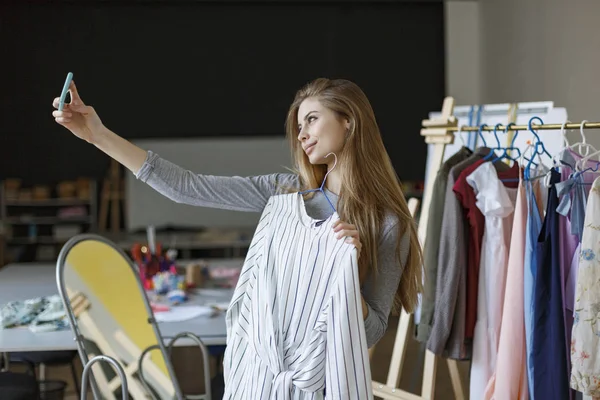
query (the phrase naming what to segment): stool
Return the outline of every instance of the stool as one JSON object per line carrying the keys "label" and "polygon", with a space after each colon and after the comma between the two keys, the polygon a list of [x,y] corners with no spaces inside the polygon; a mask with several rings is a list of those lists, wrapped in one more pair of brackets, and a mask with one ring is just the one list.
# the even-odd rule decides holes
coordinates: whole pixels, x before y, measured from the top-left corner
{"label": "stool", "polygon": [[74,384],[77,394],[80,394],[79,382],[75,368],[75,359],[77,355],[77,351],[71,350],[66,351],[50,351],[28,352],[19,352],[9,353],[10,361],[16,363],[20,362],[28,364],[34,375],[34,379],[38,379],[35,373],[35,367],[40,366],[40,378],[41,382],[45,379],[44,366],[61,366],[69,364],[70,366]]}
{"label": "stool", "polygon": [[35,377],[29,374],[6,371],[7,372],[0,372],[0,390],[3,400],[39,400],[39,390],[37,381]]}

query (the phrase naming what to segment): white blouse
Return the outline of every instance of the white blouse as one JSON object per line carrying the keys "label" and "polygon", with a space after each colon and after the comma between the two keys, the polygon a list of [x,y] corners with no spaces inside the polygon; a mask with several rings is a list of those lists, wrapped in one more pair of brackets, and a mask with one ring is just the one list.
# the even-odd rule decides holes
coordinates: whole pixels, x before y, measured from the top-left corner
{"label": "white blouse", "polygon": [[467,182],[473,189],[476,196],[476,205],[485,217],[485,225],[482,243],[478,282],[477,318],[474,332],[473,347],[470,381],[470,399],[483,399],[486,387],[492,377],[495,370],[498,350],[508,263],[508,258],[517,189],[505,187],[491,162],[484,162],[467,177]]}
{"label": "white blouse", "polygon": [[572,366],[570,383],[572,388],[589,396],[600,397],[600,176],[593,183],[588,199],[585,215],[584,228],[580,248],[575,301],[574,324],[572,329],[571,350],[571,360]]}
{"label": "white blouse", "polygon": [[271,196],[263,212],[250,247],[226,317],[227,329],[227,346],[224,357],[225,399],[248,400],[274,399],[284,400],[324,399],[324,388],[328,399],[372,399],[371,375],[362,313],[356,251],[354,246],[336,238],[331,225],[338,217],[337,213],[322,221],[311,218],[306,212],[302,196],[297,193]]}

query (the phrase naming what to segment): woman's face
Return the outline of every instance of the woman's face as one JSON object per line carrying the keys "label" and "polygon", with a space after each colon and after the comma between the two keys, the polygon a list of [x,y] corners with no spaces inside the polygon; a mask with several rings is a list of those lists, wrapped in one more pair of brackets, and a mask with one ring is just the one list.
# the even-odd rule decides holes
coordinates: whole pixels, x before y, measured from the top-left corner
{"label": "woman's face", "polygon": [[299,131],[298,138],[304,151],[307,155],[311,164],[333,164],[335,158],[331,156],[326,159],[325,156],[330,153],[335,153],[338,157],[344,145],[349,125],[349,121],[339,118],[335,112],[323,106],[317,98],[309,97],[302,102],[298,111],[298,125]]}

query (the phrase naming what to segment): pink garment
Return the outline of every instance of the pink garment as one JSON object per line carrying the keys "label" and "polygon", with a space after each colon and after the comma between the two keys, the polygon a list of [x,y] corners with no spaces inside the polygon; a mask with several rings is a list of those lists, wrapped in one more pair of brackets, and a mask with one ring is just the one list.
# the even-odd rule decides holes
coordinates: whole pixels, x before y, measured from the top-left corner
{"label": "pink garment", "polygon": [[524,263],[527,205],[524,185],[519,181],[517,197],[515,207],[513,225],[511,236],[506,283],[496,367],[494,374],[487,385],[484,396],[485,400],[528,400],[528,395],[525,334],[524,317]]}

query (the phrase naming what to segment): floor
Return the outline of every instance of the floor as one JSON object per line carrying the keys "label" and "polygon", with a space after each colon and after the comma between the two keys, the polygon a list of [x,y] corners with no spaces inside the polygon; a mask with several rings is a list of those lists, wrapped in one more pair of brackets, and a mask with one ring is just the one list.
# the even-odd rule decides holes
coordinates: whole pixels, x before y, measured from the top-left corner
{"label": "floor", "polygon": [[[423,361],[423,354],[420,343],[411,340],[406,353],[405,366],[400,383],[401,388],[418,395],[420,393]],[[377,346],[372,361],[372,371],[373,379],[382,382],[387,381],[387,374],[395,336],[398,318],[391,318],[389,328],[387,333]],[[446,362],[439,359],[436,378],[435,395],[435,400],[450,400],[455,399]],[[47,379],[55,379],[64,380],[69,383],[65,400],[79,400],[72,385],[71,373],[69,367],[55,367],[46,369]],[[460,362],[459,368],[466,394],[468,399],[468,363]],[[193,377],[201,376],[201,372],[194,368]],[[177,371],[181,369],[176,366]]]}

